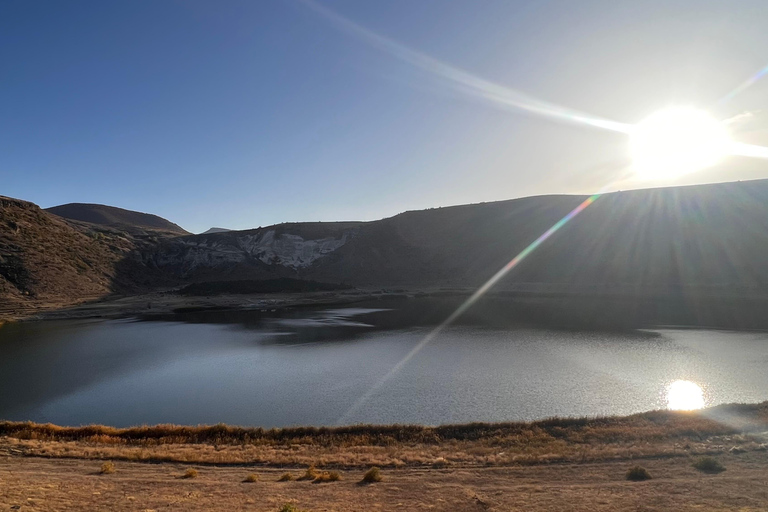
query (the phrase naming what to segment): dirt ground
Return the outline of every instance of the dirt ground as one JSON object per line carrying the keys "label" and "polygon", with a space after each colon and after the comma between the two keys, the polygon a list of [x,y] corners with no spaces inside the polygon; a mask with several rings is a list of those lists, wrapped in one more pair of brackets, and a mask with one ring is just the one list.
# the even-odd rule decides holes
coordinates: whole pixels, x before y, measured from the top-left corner
{"label": "dirt ground", "polygon": [[[432,510],[437,511],[688,511],[768,511],[768,454],[764,452],[718,455],[727,470],[718,474],[703,474],[694,469],[688,457],[593,463],[508,467],[428,469],[420,468],[383,469],[383,482],[364,485],[359,483],[365,468],[341,470],[342,481],[317,484],[309,481],[277,482],[286,470],[299,477],[301,469],[201,466],[167,463],[160,464],[116,461],[113,474],[98,474],[103,461],[9,456],[0,458],[0,510],[166,511],[241,510],[277,512],[286,502],[309,512],[338,511]],[[638,464],[648,469],[653,478],[644,482],[630,482],[625,479],[626,469]],[[190,466],[198,471],[197,478],[179,478]],[[259,475],[256,483],[242,482],[251,472]]]}

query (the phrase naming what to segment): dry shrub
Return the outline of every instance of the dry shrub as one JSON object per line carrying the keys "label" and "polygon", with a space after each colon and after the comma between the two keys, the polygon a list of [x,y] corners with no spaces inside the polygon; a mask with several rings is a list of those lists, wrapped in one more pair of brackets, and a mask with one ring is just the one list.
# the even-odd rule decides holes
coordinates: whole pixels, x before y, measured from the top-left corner
{"label": "dry shrub", "polygon": [[190,479],[197,478],[198,474],[197,470],[193,468],[188,468],[185,472],[180,478],[186,479]]}
{"label": "dry shrub", "polygon": [[99,444],[118,444],[148,446],[168,444],[182,444],[285,446],[307,445],[324,446],[396,446],[406,443],[441,446],[448,441],[472,442],[479,441],[495,445],[528,447],[549,444],[556,440],[572,443],[596,442],[605,443],[628,443],[666,438],[699,439],[703,436],[731,435],[740,431],[764,431],[768,423],[768,401],[760,404],[745,404],[718,406],[712,410],[738,419],[734,425],[726,425],[708,418],[706,412],[682,413],[675,411],[655,411],[623,417],[585,418],[555,418],[528,423],[479,423],[431,427],[411,425],[357,425],[341,427],[296,427],[277,429],[247,428],[224,425],[196,426],[162,425],[120,428],[97,425],[78,427],[60,427],[56,425],[0,421],[0,435],[21,439],[72,441],[87,441]]}
{"label": "dry shrub", "polygon": [[335,471],[327,472],[323,471],[325,472],[318,473],[314,479],[314,483],[332,482],[341,480],[341,474]]}
{"label": "dry shrub", "polygon": [[113,462],[111,461],[107,461],[102,464],[100,470],[100,474],[111,474],[115,472],[115,466]]}
{"label": "dry shrub", "polygon": [[432,465],[431,465],[433,469],[441,469],[446,467],[447,463],[446,459],[442,457],[439,457],[433,461]]}
{"label": "dry shrub", "polygon": [[714,458],[706,456],[698,459],[693,463],[693,467],[699,471],[710,474],[714,474],[722,472],[726,470],[724,466]]}
{"label": "dry shrub", "polygon": [[362,482],[367,483],[374,483],[382,481],[383,477],[379,468],[374,466],[369,469],[363,476]]}
{"label": "dry shrub", "polygon": [[286,481],[290,481],[294,480],[294,476],[290,473],[284,473],[279,477],[278,481],[282,482]]}
{"label": "dry shrub", "polygon": [[258,481],[259,479],[258,475],[254,473],[250,473],[252,474],[247,475],[243,481],[245,483],[253,483]]}
{"label": "dry shrub", "polygon": [[644,468],[640,466],[635,466],[627,471],[626,475],[626,479],[632,481],[643,481],[651,479],[652,477],[648,471]]}
{"label": "dry shrub", "polygon": [[302,476],[297,479],[300,480],[314,480],[318,477],[318,473],[314,465],[310,465]]}
{"label": "dry shrub", "polygon": [[287,504],[282,505],[280,509],[278,509],[278,512],[310,512],[302,509],[299,509],[296,505],[289,503],[285,503]]}
{"label": "dry shrub", "polygon": [[[282,429],[241,428],[222,425],[190,427],[163,425],[119,429],[105,426],[63,427],[47,424],[0,422],[0,438],[28,456],[77,458],[105,460],[128,460],[190,464],[259,463],[276,466],[321,463],[325,466],[366,468],[372,467],[477,465],[522,465],[609,460],[632,460],[679,455],[679,445],[695,454],[714,453],[732,440],[719,440],[719,436],[765,432],[768,428],[768,402],[751,405],[719,406],[707,412],[656,411],[624,417],[580,418],[557,418],[527,423],[480,423],[431,427],[394,425],[388,426],[357,425],[342,427],[294,427]],[[768,450],[759,438],[742,447],[748,450]],[[728,425],[709,418],[710,412],[729,417]]]}

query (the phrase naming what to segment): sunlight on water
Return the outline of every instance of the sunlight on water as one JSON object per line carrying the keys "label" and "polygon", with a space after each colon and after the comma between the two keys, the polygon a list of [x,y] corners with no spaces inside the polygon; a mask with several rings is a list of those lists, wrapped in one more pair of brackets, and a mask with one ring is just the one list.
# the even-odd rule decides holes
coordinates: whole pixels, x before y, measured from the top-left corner
{"label": "sunlight on water", "polygon": [[677,380],[668,385],[666,392],[667,408],[671,410],[694,410],[703,408],[705,404],[704,394],[702,388],[694,382],[682,380]]}

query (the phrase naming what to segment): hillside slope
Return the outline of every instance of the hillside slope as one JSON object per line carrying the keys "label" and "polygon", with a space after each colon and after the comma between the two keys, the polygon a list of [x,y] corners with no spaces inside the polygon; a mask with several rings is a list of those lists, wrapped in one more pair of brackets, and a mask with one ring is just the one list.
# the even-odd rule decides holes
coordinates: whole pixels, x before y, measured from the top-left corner
{"label": "hillside slope", "polygon": [[0,196],[0,290],[1,302],[19,307],[35,302],[66,303],[82,298],[90,298],[104,295],[110,291],[115,262],[121,249],[127,252],[134,248],[130,245],[110,247],[77,230],[63,220],[47,213],[32,203]]}
{"label": "hillside slope", "polygon": [[99,298],[115,291],[127,293],[145,287],[150,283],[157,284],[163,283],[162,276],[153,275],[150,268],[136,263],[133,255],[157,244],[159,240],[171,235],[164,231],[143,231],[138,236],[113,228],[70,221],[49,213],[32,203],[12,198],[0,197],[0,319],[13,317],[38,310],[69,305],[85,300]]}
{"label": "hillside slope", "polygon": [[[4,198],[0,219],[0,294],[8,304],[36,297],[72,301],[116,291],[127,293],[185,285],[189,283],[299,279],[371,289],[476,289],[587,197],[558,195],[416,211],[373,222],[289,223],[250,230],[183,236],[166,230],[114,227],[61,219],[27,202]],[[607,193],[546,240],[493,289],[538,297],[571,312],[573,317],[605,318],[609,309],[624,299],[624,313],[661,322],[698,324],[720,314],[720,324],[757,328],[768,294],[768,180]],[[579,308],[593,298],[590,312]],[[564,306],[562,297],[580,299]]]}
{"label": "hillside slope", "polygon": [[127,229],[134,228],[150,229],[160,231],[165,231],[181,235],[189,234],[185,229],[163,218],[156,215],[138,212],[115,207],[98,204],[73,203],[47,208],[46,211],[55,215],[71,220]]}
{"label": "hillside slope", "polygon": [[[165,241],[142,256],[144,262],[187,281],[195,281],[291,277],[372,287],[477,287],[587,197],[583,196],[540,196],[497,202],[408,212],[380,221],[361,223],[304,223],[279,225],[254,230],[182,237]],[[726,286],[730,293],[751,293],[768,287],[768,180],[610,193],[603,196],[548,239],[498,286],[504,288],[583,293],[592,290],[615,290],[636,293],[663,293],[690,288],[719,290]]]}

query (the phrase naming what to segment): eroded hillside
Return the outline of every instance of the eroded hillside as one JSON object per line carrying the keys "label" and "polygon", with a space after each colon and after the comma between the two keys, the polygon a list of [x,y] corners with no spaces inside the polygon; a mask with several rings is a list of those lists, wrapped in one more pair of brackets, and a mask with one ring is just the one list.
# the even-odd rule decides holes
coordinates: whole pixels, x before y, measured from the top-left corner
{"label": "eroded hillside", "polygon": [[158,242],[164,235],[146,232],[130,235],[122,231],[85,223],[71,222],[46,212],[33,203],[0,196],[0,318],[7,318],[38,310],[69,305],[82,301],[102,297],[114,291],[130,291],[147,279],[145,273],[149,270],[132,264],[130,255]]}
{"label": "eroded hillside", "polygon": [[[543,196],[409,212],[374,222],[290,223],[249,230],[184,236],[133,226],[129,229],[61,219],[26,202],[5,198],[0,213],[0,290],[8,311],[15,304],[42,301],[72,302],[117,291],[125,294],[184,286],[190,283],[294,279],[366,289],[475,289],[587,198],[583,196]],[[621,314],[635,319],[696,324],[718,316],[718,324],[757,328],[768,290],[768,180],[610,193],[604,195],[552,235],[496,286],[495,291],[508,291],[544,299],[552,317],[569,310],[574,318],[605,318],[607,309],[626,299]],[[563,297],[580,298],[564,306]],[[591,304],[588,312],[581,311],[582,304]]]}
{"label": "eroded hillside", "polygon": [[[181,237],[164,242],[143,255],[143,262],[184,280],[195,281],[289,277],[366,287],[417,287],[476,288],[588,197],[563,195],[533,197],[497,202],[408,212],[378,221],[363,223],[308,223],[286,224],[253,230]],[[563,226],[502,281],[497,289],[521,289],[538,293],[680,294],[686,292],[741,295],[763,293],[768,284],[768,180],[610,193],[598,198],[590,207]]]}

